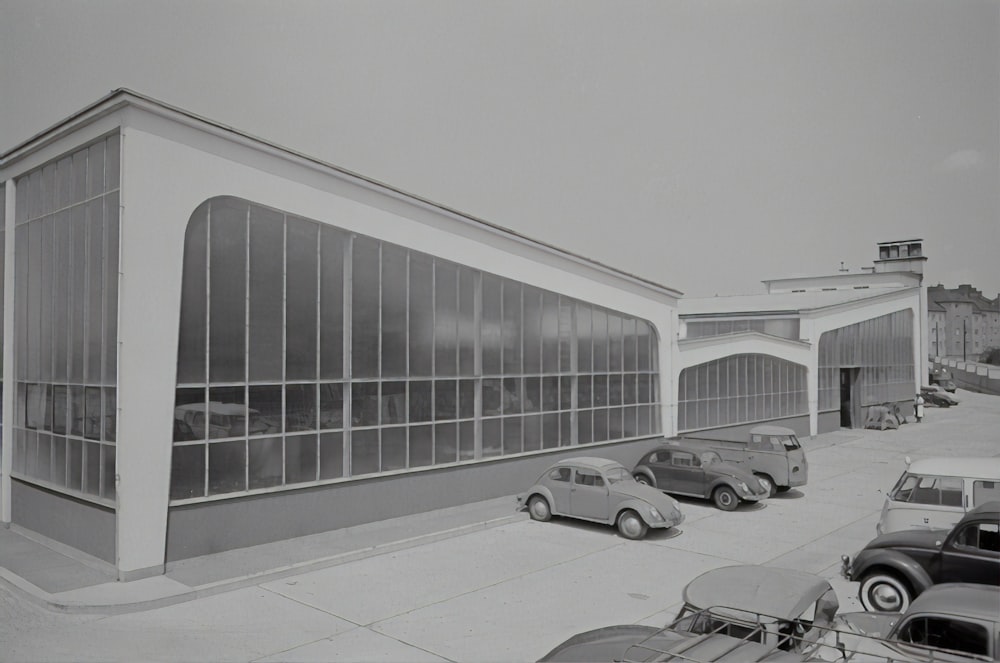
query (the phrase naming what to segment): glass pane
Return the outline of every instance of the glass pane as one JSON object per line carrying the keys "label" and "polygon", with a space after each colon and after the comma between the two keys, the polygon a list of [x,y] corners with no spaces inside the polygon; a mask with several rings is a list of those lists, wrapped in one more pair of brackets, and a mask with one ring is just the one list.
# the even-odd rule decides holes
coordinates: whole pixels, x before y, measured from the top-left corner
{"label": "glass pane", "polygon": [[482,327],[481,332],[482,354],[482,369],[483,375],[498,375],[502,373],[501,358],[501,280],[496,276],[485,274],[482,277]]}
{"label": "glass pane", "polygon": [[283,450],[281,437],[266,437],[249,440],[249,489],[255,489],[281,485],[283,478]]}
{"label": "glass pane", "polygon": [[521,453],[523,449],[521,417],[505,417],[503,420],[503,454],[505,455]]}
{"label": "glass pane", "polygon": [[541,316],[542,355],[542,372],[551,374],[559,372],[559,311],[558,307],[559,299],[558,295],[547,291],[543,293]]}
{"label": "glass pane", "polygon": [[178,351],[178,374],[177,378],[179,383],[204,383],[206,362],[207,304],[207,224],[209,203],[205,203],[197,209],[190,219],[186,232],[185,239]]}
{"label": "glass pane", "polygon": [[433,412],[432,385],[431,381],[411,381],[409,384],[410,388],[409,403],[409,422],[427,422],[431,421]]}
{"label": "glass pane", "polygon": [[343,386],[338,383],[327,383],[319,385],[320,401],[320,418],[319,427],[323,429],[343,427]]}
{"label": "glass pane", "polygon": [[596,372],[608,370],[608,315],[604,310],[594,307],[592,314],[593,356],[593,370]]}
{"label": "glass pane", "polygon": [[521,388],[522,386],[520,378],[505,378],[503,381],[503,393],[502,414],[514,414],[523,412],[522,393]]}
{"label": "glass pane", "polygon": [[433,462],[433,432],[435,427],[427,425],[411,427],[409,431],[410,440],[409,459],[409,467],[418,467],[431,465]]}
{"label": "glass pane", "polygon": [[[387,377],[402,377],[407,375],[407,276],[408,270],[406,249],[383,243],[382,254],[381,351],[382,355],[381,375]],[[367,333],[374,333],[373,329]]]}
{"label": "glass pane", "polygon": [[593,441],[598,442],[608,440],[608,411],[602,408],[600,409],[595,409],[593,415]]}
{"label": "glass pane", "polygon": [[104,288],[105,292],[104,349],[105,358],[103,384],[114,384],[117,376],[117,339],[119,246],[119,194],[116,192],[105,196],[105,261]]}
{"label": "glass pane", "polygon": [[528,374],[541,372],[542,321],[542,293],[539,289],[524,285],[523,290],[523,371]]}
{"label": "glass pane", "polygon": [[317,374],[317,336],[318,300],[317,289],[318,267],[318,227],[315,223],[289,216],[287,221],[286,308],[286,379],[315,379]]}
{"label": "glass pane", "polygon": [[320,358],[321,378],[332,379],[343,377],[343,266],[344,234],[336,229],[325,226],[321,228],[320,301]]}
{"label": "glass pane", "polygon": [[581,408],[589,408],[593,406],[592,376],[586,375],[582,375],[577,378],[578,398],[578,402],[577,406]]}
{"label": "glass pane", "polygon": [[248,413],[250,418],[249,435],[269,435],[281,432],[283,420],[282,407],[282,387],[278,385],[250,385],[249,390],[249,409]]}
{"label": "glass pane", "polygon": [[440,376],[452,376],[457,374],[458,362],[458,273],[455,265],[439,260],[435,260],[435,326],[434,337],[435,357],[434,374]]}
{"label": "glass pane", "polygon": [[196,445],[174,446],[172,452],[171,479],[170,499],[185,499],[195,497],[203,497],[205,493],[205,445],[201,444]]}
{"label": "glass pane", "polygon": [[609,370],[613,372],[621,371],[623,366],[623,339],[622,335],[623,325],[622,317],[612,313],[608,315],[609,368]]}
{"label": "glass pane", "polygon": [[102,404],[101,389],[97,387],[87,387],[85,390],[85,411],[84,436],[89,439],[96,440],[101,440],[102,421],[104,414]]}
{"label": "glass pane", "polygon": [[476,384],[476,380],[459,380],[459,417],[464,419],[474,417],[475,413],[475,406]]}
{"label": "glass pane", "polygon": [[541,448],[542,430],[542,415],[533,415],[524,417],[523,422],[524,448],[524,452],[537,450]]}
{"label": "glass pane", "polygon": [[516,374],[522,372],[522,319],[521,284],[508,280],[503,280],[503,287],[502,335],[503,349],[503,369],[505,374]]}
{"label": "glass pane", "polygon": [[[581,372],[590,372],[593,368],[592,330],[591,307],[582,303],[577,303],[576,310],[576,317],[578,370]],[[563,372],[568,369],[564,365]]]}
{"label": "glass pane", "polygon": [[378,383],[372,382],[368,383],[354,383],[351,387],[352,400],[351,405],[351,416],[352,424],[356,426],[374,426],[378,424],[379,410]]}
{"label": "glass pane", "polygon": [[[102,380],[103,360],[102,350],[104,338],[103,334],[104,274],[104,226],[103,199],[95,199],[88,204],[87,221],[88,244],[87,255],[87,292],[86,353],[85,374],[87,382],[99,384]],[[47,346],[44,359],[50,359]],[[43,258],[48,247],[43,246]],[[44,334],[41,339],[46,340]]]}
{"label": "glass pane", "polygon": [[553,411],[559,409],[559,382],[560,378],[556,376],[545,376],[541,382],[541,395],[542,409],[546,411]]}
{"label": "glass pane", "polygon": [[423,376],[430,376],[432,371],[434,320],[433,285],[433,273],[432,262],[429,256],[415,252],[410,253],[409,330],[409,355],[410,375]]}
{"label": "glass pane", "polygon": [[629,318],[623,321],[623,370],[627,372],[636,370],[637,362],[637,357],[636,320]]}
{"label": "glass pane", "polygon": [[445,423],[434,426],[434,464],[440,464],[449,463],[457,461],[458,445],[457,434],[458,436],[458,425],[454,423]]}
{"label": "glass pane", "polygon": [[498,417],[497,419],[488,419],[482,421],[482,458],[491,457],[500,455],[502,442],[501,433],[501,421]]}
{"label": "glass pane", "polygon": [[284,248],[284,218],[280,213],[253,205],[250,209],[249,264],[249,366],[250,380],[265,380],[278,381],[283,378],[283,316]]}
{"label": "glass pane", "polygon": [[371,430],[356,430],[351,433],[351,475],[354,476],[377,472],[379,468],[379,430],[373,429]]}
{"label": "glass pane", "polygon": [[116,500],[116,486],[115,482],[116,470],[116,448],[112,445],[102,445],[101,450],[103,457],[103,462],[102,487],[101,494],[105,499]]}
{"label": "glass pane", "polygon": [[245,490],[246,484],[245,476],[246,472],[245,441],[237,440],[236,441],[220,442],[210,444],[208,463],[209,495],[222,494]]}
{"label": "glass pane", "polygon": [[292,384],[285,387],[285,430],[289,432],[300,431],[317,430],[317,388],[315,384]]}
{"label": "glass pane", "polygon": [[406,382],[400,381],[396,382],[383,382],[381,386],[381,421],[382,425],[389,424],[405,423],[407,418]]}
{"label": "glass pane", "polygon": [[290,484],[315,481],[317,477],[317,436],[314,434],[289,436],[285,438],[285,483]]}
{"label": "glass pane", "polygon": [[560,446],[559,414],[547,414],[543,416],[543,423],[542,438],[543,448],[554,448]]}
{"label": "glass pane", "polygon": [[475,299],[477,274],[473,270],[463,267],[459,267],[459,302],[458,325],[459,363],[459,373],[463,376],[471,376],[476,374],[475,366],[476,314]]}
{"label": "glass pane", "polygon": [[245,334],[246,262],[247,204],[230,199],[214,199],[210,212],[210,258],[211,270],[209,326],[210,334],[210,381],[245,381]]}
{"label": "glass pane", "polygon": [[[37,438],[34,470],[32,474],[35,477],[42,480],[49,480],[51,468],[51,448],[50,437],[48,434],[40,433]],[[87,470],[88,477],[92,468],[88,463]],[[96,489],[93,491],[87,491],[96,494]]]}
{"label": "glass pane", "polygon": [[103,389],[104,401],[104,412],[103,421],[104,431],[103,440],[114,443],[117,438],[117,413],[116,398],[117,392],[115,388],[107,387]]}
{"label": "glass pane", "polygon": [[353,267],[352,294],[352,349],[351,353],[352,373],[354,377],[374,377],[378,375],[378,358],[379,350],[378,335],[371,331],[379,329],[380,295],[379,277],[380,273],[378,243],[374,240],[359,236],[354,236],[352,261]]}
{"label": "glass pane", "polygon": [[435,409],[434,417],[435,421],[449,420],[457,418],[457,381],[453,380],[437,380],[434,386],[435,404],[434,411]]}
{"label": "glass pane", "polygon": [[[58,486],[66,486],[66,438],[59,436],[53,436],[51,442],[50,469],[49,479]],[[113,481],[114,472],[112,467],[111,477]]]}
{"label": "glass pane", "polygon": [[577,415],[577,444],[586,444],[594,441],[593,432],[593,418],[592,411],[588,410],[582,410]]}
{"label": "glass pane", "polygon": [[497,415],[501,413],[501,404],[503,391],[500,379],[482,379],[482,414],[485,416]]}
{"label": "glass pane", "polygon": [[207,418],[210,439],[239,436],[245,436],[247,432],[246,419],[247,415],[244,386],[237,387],[210,387],[210,399]]}
{"label": "glass pane", "polygon": [[458,427],[459,429],[459,460],[472,460],[475,456],[475,423],[470,421],[468,422],[461,422]]}
{"label": "glass pane", "polygon": [[344,476],[343,467],[343,432],[337,432],[332,433],[329,432],[320,434],[320,479],[332,479]]}
{"label": "glass pane", "polygon": [[541,378],[535,377],[528,377],[524,379],[524,412],[536,412],[540,411],[541,401]]}
{"label": "glass pane", "polygon": [[403,427],[382,428],[381,435],[381,471],[388,471],[406,468],[407,452],[407,429]]}
{"label": "glass pane", "polygon": [[[206,394],[204,388],[194,388],[190,389],[178,388],[176,391],[173,430],[173,441],[187,441],[199,439],[206,439],[206,419],[204,415],[204,404],[206,400]],[[192,404],[197,404],[195,408],[185,407]]]}

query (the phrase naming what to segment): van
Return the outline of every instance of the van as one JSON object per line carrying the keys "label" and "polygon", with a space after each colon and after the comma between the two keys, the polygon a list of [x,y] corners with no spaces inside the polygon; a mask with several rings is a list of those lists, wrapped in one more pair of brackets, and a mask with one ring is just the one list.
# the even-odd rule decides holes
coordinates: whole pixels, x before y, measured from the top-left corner
{"label": "van", "polygon": [[763,482],[768,485],[770,495],[807,484],[808,466],[804,450],[801,446],[794,431],[788,428],[774,425],[761,425],[750,429],[745,439],[735,440],[683,436],[679,439],[695,443],[718,452],[724,461],[739,464],[747,468]]}
{"label": "van", "polygon": [[886,497],[876,531],[880,534],[911,529],[950,529],[970,510],[987,502],[1000,500],[1000,458],[986,457],[938,457],[906,462],[908,466]]}

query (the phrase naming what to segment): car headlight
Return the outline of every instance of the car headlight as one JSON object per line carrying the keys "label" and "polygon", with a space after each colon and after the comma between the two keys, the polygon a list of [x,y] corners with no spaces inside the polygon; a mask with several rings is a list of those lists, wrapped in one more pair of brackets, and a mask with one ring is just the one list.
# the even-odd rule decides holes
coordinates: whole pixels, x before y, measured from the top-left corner
{"label": "car headlight", "polygon": [[741,481],[737,484],[740,490],[745,493],[749,493],[751,492],[748,486],[745,482]]}
{"label": "car headlight", "polygon": [[665,520],[658,510],[654,507],[650,506],[649,510],[649,514],[651,518],[654,522],[661,522]]}

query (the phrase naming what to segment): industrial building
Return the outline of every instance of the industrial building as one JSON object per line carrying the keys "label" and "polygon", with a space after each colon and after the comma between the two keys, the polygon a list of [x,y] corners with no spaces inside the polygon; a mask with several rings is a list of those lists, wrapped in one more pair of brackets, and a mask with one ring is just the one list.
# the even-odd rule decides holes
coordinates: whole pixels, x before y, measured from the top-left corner
{"label": "industrial building", "polygon": [[821,280],[787,279],[768,282],[769,293],[755,298],[684,300],[680,292],[546,244],[127,90],[118,90],[0,156],[0,239],[3,243],[3,404],[0,521],[114,568],[122,581],[160,574],[171,561],[516,493],[561,455],[603,455],[629,464],[666,434],[771,421],[788,421],[805,435],[843,426],[842,404],[847,397],[853,426],[868,404],[909,399],[926,358],[919,240],[906,243],[908,257],[879,259],[875,272]]}

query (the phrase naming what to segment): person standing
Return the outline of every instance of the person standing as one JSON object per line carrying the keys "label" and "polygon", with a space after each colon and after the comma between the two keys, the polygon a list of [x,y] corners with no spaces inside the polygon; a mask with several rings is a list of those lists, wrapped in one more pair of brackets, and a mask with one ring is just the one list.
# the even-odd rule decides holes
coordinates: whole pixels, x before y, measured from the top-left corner
{"label": "person standing", "polygon": [[921,394],[917,393],[914,400],[914,412],[917,423],[919,423],[922,421],[924,406],[924,400]]}

